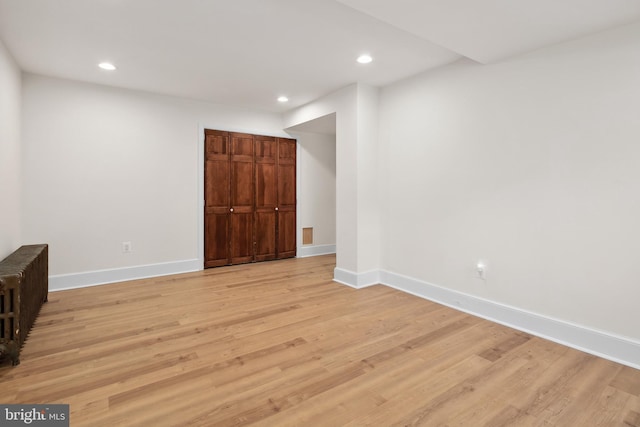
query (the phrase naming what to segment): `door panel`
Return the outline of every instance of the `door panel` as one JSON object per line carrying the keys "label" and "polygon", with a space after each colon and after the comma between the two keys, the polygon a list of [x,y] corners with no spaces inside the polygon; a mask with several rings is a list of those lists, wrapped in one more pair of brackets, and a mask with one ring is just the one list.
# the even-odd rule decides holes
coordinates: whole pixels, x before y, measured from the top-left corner
{"label": "door panel", "polygon": [[268,207],[275,208],[277,203],[276,182],[276,171],[275,162],[271,163],[256,163],[256,207]]}
{"label": "door panel", "polygon": [[275,259],[277,246],[276,233],[277,182],[276,167],[277,142],[275,137],[255,136],[255,183],[256,203],[255,226],[255,239],[256,261],[261,261]]}
{"label": "door panel", "polygon": [[269,211],[257,211],[255,214],[255,261],[263,261],[275,259],[276,255],[276,210],[271,210]]}
{"label": "door panel", "polygon": [[226,207],[229,206],[229,167],[228,160],[223,162],[216,160],[207,160],[205,167],[205,194],[206,206]]}
{"label": "door panel", "polygon": [[291,139],[279,138],[278,143],[277,176],[277,190],[278,206],[277,233],[278,237],[277,258],[284,258],[295,257],[296,253],[296,140]]}
{"label": "door panel", "polygon": [[205,267],[209,267],[225,265],[230,263],[229,240],[230,225],[229,220],[229,184],[229,138],[227,132],[211,131],[205,131],[205,205],[204,210],[205,222],[204,226],[205,234],[204,254],[205,258]]}
{"label": "door panel", "polygon": [[230,216],[231,220],[231,238],[230,242],[231,260],[231,264],[239,264],[253,261],[254,256],[253,243],[253,214],[252,209],[242,208],[235,208]]}
{"label": "door panel", "polygon": [[253,179],[254,163],[254,151],[253,136],[247,134],[231,133],[230,138],[231,186],[231,202],[230,207],[234,210],[231,214],[231,263],[234,264],[250,262],[254,260],[254,233],[253,226],[254,200],[254,183]]}
{"label": "door panel", "polygon": [[229,252],[229,214],[226,208],[220,213],[216,213],[214,209],[208,209],[205,215],[205,267],[213,267],[226,265],[230,263]]}
{"label": "door panel", "polygon": [[291,207],[295,207],[296,202],[295,181],[296,175],[295,165],[280,164],[278,168],[278,203],[279,207],[287,206]]}
{"label": "door panel", "polygon": [[280,164],[295,164],[296,160],[296,139],[278,138],[279,145],[278,146],[278,158]]}
{"label": "door panel", "polygon": [[254,162],[253,151],[253,136],[245,134],[232,133],[230,138],[231,158],[231,203],[232,207],[249,206],[253,207],[254,202],[253,177],[253,166]]}
{"label": "door panel", "polygon": [[253,140],[254,136],[250,134],[234,133],[230,133],[231,143],[231,154],[233,158],[237,161],[242,161],[253,162],[254,149],[254,145]]}
{"label": "door panel", "polygon": [[284,210],[280,209],[278,212],[278,259],[296,257],[296,214],[295,210]]}
{"label": "door panel", "polygon": [[253,205],[253,169],[253,164],[248,162],[240,161],[232,161],[231,184],[231,207],[238,207],[242,206],[247,207],[252,207]]}

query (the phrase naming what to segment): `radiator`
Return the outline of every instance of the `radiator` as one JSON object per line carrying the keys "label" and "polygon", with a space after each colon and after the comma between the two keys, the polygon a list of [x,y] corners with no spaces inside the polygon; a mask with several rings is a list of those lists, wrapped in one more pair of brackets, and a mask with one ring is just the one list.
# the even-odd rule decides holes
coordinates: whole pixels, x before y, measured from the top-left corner
{"label": "radiator", "polygon": [[34,323],[42,305],[48,299],[48,244],[22,246],[2,261],[0,261],[0,358],[10,357],[14,366],[20,364],[19,355],[23,344],[30,330]]}

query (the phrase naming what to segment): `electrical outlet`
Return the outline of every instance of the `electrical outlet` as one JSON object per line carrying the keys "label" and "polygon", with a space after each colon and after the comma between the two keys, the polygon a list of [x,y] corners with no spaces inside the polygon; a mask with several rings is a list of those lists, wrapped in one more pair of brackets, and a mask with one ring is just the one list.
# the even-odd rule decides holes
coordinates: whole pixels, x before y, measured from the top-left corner
{"label": "electrical outlet", "polygon": [[486,265],[482,262],[478,262],[476,265],[476,278],[483,280],[486,280]]}
{"label": "electrical outlet", "polygon": [[130,241],[125,241],[127,242],[122,242],[122,252],[125,253],[131,253],[132,251],[132,245]]}

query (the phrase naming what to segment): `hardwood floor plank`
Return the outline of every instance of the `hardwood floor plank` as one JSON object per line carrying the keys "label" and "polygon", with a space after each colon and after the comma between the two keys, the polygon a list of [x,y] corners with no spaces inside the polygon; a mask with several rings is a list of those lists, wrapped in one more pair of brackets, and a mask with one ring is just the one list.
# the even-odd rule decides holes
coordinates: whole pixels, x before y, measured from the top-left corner
{"label": "hardwood floor plank", "polygon": [[[425,402],[421,402],[409,413],[404,416],[405,419],[394,425],[400,425],[408,421],[412,425],[447,424],[455,420],[463,407],[475,406],[479,400],[490,398],[492,389],[495,385],[505,382],[513,373],[527,362],[520,359],[516,359],[510,363],[501,365],[493,364],[481,370],[459,382],[450,382],[451,387],[436,394],[430,395],[428,390],[422,390],[430,398]],[[471,418],[469,422],[475,421]]]}
{"label": "hardwood floor plank", "polygon": [[640,396],[640,370],[638,370],[624,366],[620,371],[616,377],[611,381],[610,385],[615,388],[635,396]]}
{"label": "hardwood floor plank", "polygon": [[510,405],[505,405],[490,419],[485,424],[475,424],[479,426],[483,425],[487,427],[508,427],[512,426],[527,427],[534,427],[537,423],[536,418],[530,416],[521,410]]}
{"label": "hardwood floor plank", "polygon": [[479,356],[483,357],[492,362],[493,362],[499,359],[505,354],[523,344],[529,341],[531,337],[530,335],[518,332],[517,332],[512,335],[507,337],[504,341],[500,342],[499,344],[480,353]]}
{"label": "hardwood floor plank", "polygon": [[624,420],[625,425],[627,425],[633,427],[640,427],[640,413],[633,411],[629,411]]}
{"label": "hardwood floor plank", "polygon": [[153,390],[157,390],[161,388],[172,387],[184,382],[189,381],[200,376],[209,375],[236,365],[242,366],[249,361],[254,359],[267,357],[276,352],[283,351],[307,343],[303,339],[299,338],[294,340],[276,345],[229,359],[228,360],[187,372],[181,375],[176,375],[170,378],[152,383],[109,397],[109,406],[115,406],[120,402],[129,400],[140,394]]}
{"label": "hardwood floor plank", "polygon": [[640,371],[592,356],[380,285],[357,290],[333,282],[334,255],[229,267],[51,293],[23,348],[20,366],[12,367],[6,362],[0,366],[0,403],[69,403],[73,426],[219,426],[242,425],[267,426],[391,426],[395,425],[458,426],[640,426]]}
{"label": "hardwood floor plank", "polygon": [[594,396],[588,399],[595,411],[586,418],[584,409],[576,405],[572,405],[570,409],[564,413],[562,418],[559,418],[557,423],[559,426],[563,422],[573,422],[577,424],[597,426],[604,427],[614,425],[622,425],[625,421],[625,415],[629,414],[625,410],[630,398],[628,395],[612,387],[608,387],[600,392],[594,392],[588,389],[583,392]]}

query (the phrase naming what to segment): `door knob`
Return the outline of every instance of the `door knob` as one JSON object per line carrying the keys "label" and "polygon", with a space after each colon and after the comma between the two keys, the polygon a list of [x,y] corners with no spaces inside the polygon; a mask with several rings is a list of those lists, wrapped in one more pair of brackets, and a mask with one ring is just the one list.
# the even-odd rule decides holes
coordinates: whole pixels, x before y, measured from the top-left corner
{"label": "door knob", "polygon": [[275,209],[275,211],[278,211],[279,210],[277,206]]}
{"label": "door knob", "polygon": [[232,208],[230,208],[230,212],[233,212],[235,210]]}

